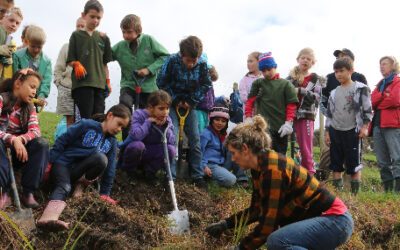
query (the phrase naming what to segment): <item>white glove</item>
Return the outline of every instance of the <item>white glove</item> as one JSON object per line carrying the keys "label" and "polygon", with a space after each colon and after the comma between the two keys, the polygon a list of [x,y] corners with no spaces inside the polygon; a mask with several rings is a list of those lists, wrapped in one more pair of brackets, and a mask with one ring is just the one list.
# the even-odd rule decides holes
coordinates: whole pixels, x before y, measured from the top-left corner
{"label": "white glove", "polygon": [[293,131],[292,123],[289,121],[285,121],[285,122],[280,128],[278,131],[278,134],[279,132],[281,138],[287,135],[290,135]]}
{"label": "white glove", "polygon": [[15,45],[1,45],[0,48],[0,55],[1,55],[5,56],[10,57],[14,52]]}
{"label": "white glove", "polygon": [[246,117],[244,121],[245,122],[250,123],[248,122],[252,122],[252,118],[250,117]]}

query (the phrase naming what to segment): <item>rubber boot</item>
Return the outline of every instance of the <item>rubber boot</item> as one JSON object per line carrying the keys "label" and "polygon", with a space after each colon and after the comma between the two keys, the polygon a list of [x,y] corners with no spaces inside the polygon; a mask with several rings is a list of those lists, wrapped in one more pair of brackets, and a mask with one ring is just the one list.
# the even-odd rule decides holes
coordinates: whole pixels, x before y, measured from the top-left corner
{"label": "rubber boot", "polygon": [[340,179],[334,179],[333,181],[333,185],[336,189],[337,190],[340,192],[344,191],[343,190],[343,178],[338,178]]}
{"label": "rubber boot", "polygon": [[92,180],[87,180],[84,174],[77,182],[77,183],[75,187],[74,193],[73,193],[72,197],[76,198],[81,196],[86,188],[93,183],[96,179]]}
{"label": "rubber boot", "polygon": [[25,192],[22,196],[22,202],[26,207],[36,209],[34,208],[38,208],[40,206],[38,202],[35,199],[33,193],[26,193],[25,195]]}
{"label": "rubber boot", "polygon": [[390,192],[393,191],[394,181],[395,180],[391,180],[389,181],[383,182],[384,187],[384,191],[386,192]]}
{"label": "rubber boot", "polygon": [[395,178],[394,183],[394,190],[396,193],[400,193],[400,178]]}
{"label": "rubber boot", "polygon": [[38,220],[37,225],[39,228],[50,231],[57,231],[68,230],[69,228],[69,224],[63,221],[59,220],[58,221],[59,217],[66,206],[66,202],[65,201],[57,200],[51,200],[47,205],[40,219]]}
{"label": "rubber boot", "polygon": [[8,196],[6,193],[3,193],[0,198],[0,210],[1,210],[9,206],[10,204],[11,206],[11,198],[9,197]]}
{"label": "rubber boot", "polygon": [[361,188],[361,182],[362,184],[361,180],[353,180],[350,182],[351,186],[351,191],[353,195],[357,195],[360,192]]}

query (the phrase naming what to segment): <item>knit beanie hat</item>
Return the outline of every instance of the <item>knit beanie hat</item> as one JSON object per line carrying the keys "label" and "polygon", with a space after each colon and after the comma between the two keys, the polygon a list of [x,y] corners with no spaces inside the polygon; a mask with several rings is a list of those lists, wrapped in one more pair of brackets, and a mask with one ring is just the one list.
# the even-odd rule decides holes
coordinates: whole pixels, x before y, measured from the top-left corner
{"label": "knit beanie hat", "polygon": [[229,114],[229,110],[225,105],[221,104],[215,104],[217,105],[213,106],[210,112],[210,119],[213,118],[217,117],[221,117],[226,119],[229,120],[230,118]]}
{"label": "knit beanie hat", "polygon": [[273,57],[271,52],[267,52],[260,55],[258,59],[258,66],[260,71],[264,70],[265,69],[272,68],[276,68],[277,66],[277,65]]}

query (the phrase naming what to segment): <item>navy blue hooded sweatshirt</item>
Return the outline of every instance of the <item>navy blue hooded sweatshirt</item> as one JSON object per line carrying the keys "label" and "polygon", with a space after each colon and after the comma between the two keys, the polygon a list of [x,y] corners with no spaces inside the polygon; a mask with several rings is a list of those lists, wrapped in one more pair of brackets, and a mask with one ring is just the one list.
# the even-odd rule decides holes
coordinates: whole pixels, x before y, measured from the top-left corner
{"label": "navy blue hooded sweatshirt", "polygon": [[90,119],[84,119],[68,127],[67,132],[58,137],[53,147],[50,152],[50,163],[58,163],[67,166],[71,166],[95,153],[104,153],[108,159],[108,164],[106,169],[103,174],[101,183],[100,194],[104,194],[109,196],[112,186],[115,174],[116,160],[115,162],[117,147],[117,141],[114,135],[103,134],[101,123]]}

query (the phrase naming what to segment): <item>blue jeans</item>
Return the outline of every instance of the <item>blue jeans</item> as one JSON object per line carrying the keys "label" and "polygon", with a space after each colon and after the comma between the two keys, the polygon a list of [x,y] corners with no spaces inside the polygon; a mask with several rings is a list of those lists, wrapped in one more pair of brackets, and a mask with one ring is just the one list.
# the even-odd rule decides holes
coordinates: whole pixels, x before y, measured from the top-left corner
{"label": "blue jeans", "polygon": [[[200,143],[200,137],[198,127],[198,119],[196,114],[196,110],[191,109],[189,113],[185,120],[184,129],[185,134],[188,138],[189,148],[189,157],[188,162],[189,162],[191,177],[194,180],[202,179],[204,177],[204,173],[203,169],[201,165],[202,153]],[[171,108],[169,115],[173,123],[174,127],[174,131],[175,137],[178,144],[179,137],[178,139],[179,127],[179,118],[176,112],[175,108]],[[176,161],[174,158],[171,165],[171,172],[174,179],[176,175],[176,168],[175,170]]]}
{"label": "blue jeans", "polygon": [[223,166],[217,164],[211,163],[207,164],[211,171],[212,175],[211,180],[215,182],[219,185],[225,187],[229,187],[233,186],[236,182],[237,181],[247,181],[248,179],[246,172],[246,171],[242,170],[236,163],[232,162],[230,153],[228,150],[227,155],[225,162]]}
{"label": "blue jeans", "polygon": [[287,249],[295,250],[318,249],[333,249],[345,243],[349,239],[352,234],[354,225],[353,220],[348,210],[345,214],[336,216],[320,216],[296,222],[285,226],[273,232],[267,239],[267,246],[268,250],[280,249],[278,250]]}
{"label": "blue jeans", "polygon": [[374,150],[377,158],[378,165],[380,166],[380,172],[382,181],[385,182],[390,181],[396,178],[400,178],[400,128],[381,128],[376,125],[373,129]]}

